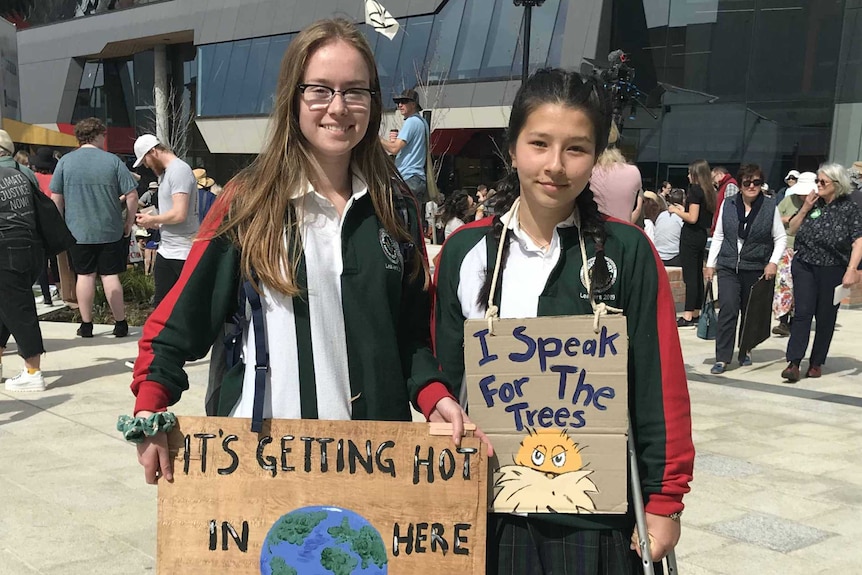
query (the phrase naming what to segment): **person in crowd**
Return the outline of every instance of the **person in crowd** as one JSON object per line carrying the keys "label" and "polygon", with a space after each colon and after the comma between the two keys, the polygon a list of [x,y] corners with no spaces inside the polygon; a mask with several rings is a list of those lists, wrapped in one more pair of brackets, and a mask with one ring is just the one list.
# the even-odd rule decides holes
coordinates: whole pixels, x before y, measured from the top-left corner
{"label": "person in crowd", "polygon": [[[737,180],[733,178],[724,166],[714,166],[711,171],[713,184],[716,191],[716,200],[715,205],[718,207],[722,206],[725,199],[729,199],[739,193],[739,188]],[[715,210],[710,230],[710,236],[714,233],[718,217],[718,209]]]}
{"label": "person in crowd", "polygon": [[644,203],[643,207],[644,221],[644,231],[648,238],[655,244],[655,223],[660,215],[667,211],[667,205],[663,197],[650,190],[644,192]]}
{"label": "person in crowd", "polygon": [[138,213],[136,219],[138,226],[148,229],[159,228],[160,236],[153,272],[155,280],[154,307],[158,305],[176,283],[191,249],[193,237],[198,232],[198,183],[190,166],[159,142],[155,135],[145,134],[136,139],[134,150],[136,155],[135,168],[142,164],[159,176],[158,197],[159,213]]}
{"label": "person in crowd", "polygon": [[[719,313],[715,347],[717,360],[711,369],[712,374],[724,373],[731,361],[738,322],[740,343],[751,288],[762,277],[771,280],[776,276],[780,259],[786,247],[786,233],[773,198],[766,197],[761,188],[765,178],[759,165],[743,163],[737,176],[742,185],[741,192],[724,200],[718,210],[719,216],[710,248],[704,275],[707,281],[711,281],[717,272]],[[739,348],[738,359],[741,366],[752,365],[751,350]]]}
{"label": "person in crowd", "polygon": [[486,206],[485,203],[487,198],[488,188],[483,184],[478,184],[476,192],[475,205],[475,215],[474,219],[477,220],[482,219],[485,215]]}
{"label": "person in crowd", "polygon": [[425,205],[424,211],[425,227],[425,236],[430,239],[432,244],[438,245],[443,243],[443,227],[440,218],[440,211],[442,207],[437,204],[434,200],[429,200]]}
{"label": "person in crowd", "polygon": [[793,285],[791,267],[794,254],[794,248],[795,234],[790,233],[789,226],[790,219],[801,209],[806,196],[817,190],[816,180],[818,176],[812,172],[805,172],[795,175],[791,172],[785,180],[795,182],[786,191],[777,208],[786,232],[786,249],[779,262],[775,292],[773,300],[773,312],[779,323],[772,329],[772,333],[779,336],[786,337],[790,335],[790,325],[794,308]]}
{"label": "person in crowd", "polygon": [[680,259],[685,287],[685,299],[683,315],[678,319],[678,327],[692,327],[696,325],[704,297],[703,267],[707,237],[716,207],[716,192],[711,179],[711,171],[706,160],[698,159],[689,164],[688,177],[690,186],[686,195],[685,205],[671,204],[667,211],[682,218],[684,223],[680,236]]}
{"label": "person in crowd", "polygon": [[671,203],[668,202],[669,196],[673,188],[672,184],[668,181],[663,181],[661,185],[659,194],[664,198],[666,202]]}
{"label": "person in crowd", "polygon": [[[680,240],[681,232],[684,222],[680,216],[670,212],[667,207],[656,216],[654,235],[654,244],[665,267],[681,267],[680,252]],[[685,191],[680,188],[674,188],[668,195],[668,204],[684,204],[685,198]]]}
{"label": "person in crowd", "polygon": [[628,222],[635,223],[640,217],[642,206],[642,182],[640,172],[636,166],[629,164],[619,149],[610,147],[601,153],[594,168],[590,181],[590,187],[601,212],[609,216]]}
{"label": "person in crowd", "polygon": [[800,175],[799,171],[792,169],[786,174],[784,181],[785,185],[778,189],[775,195],[776,202],[780,204],[786,196],[786,194],[791,187],[798,183]]}
{"label": "person in crowd", "polygon": [[473,198],[467,192],[459,191],[451,194],[447,197],[439,213],[438,219],[444,225],[444,240],[448,238],[453,232],[465,224],[469,220],[474,204]]}
{"label": "person in crowd", "polygon": [[405,182],[413,193],[419,203],[420,209],[424,209],[424,205],[428,200],[426,172],[427,150],[430,134],[430,128],[421,114],[422,108],[419,102],[418,93],[413,89],[407,89],[393,99],[404,119],[404,123],[397,135],[388,139],[380,138],[383,147],[390,155],[394,155],[396,168]]}
{"label": "person in crowd", "polygon": [[13,159],[14,145],[7,131],[0,130],[0,285],[2,289],[0,300],[0,379],[2,379],[2,357],[10,337],[14,336],[18,351],[24,362],[23,371],[5,380],[5,390],[17,392],[45,390],[45,382],[41,370],[41,356],[45,351],[31,286],[38,277],[45,261],[43,246],[38,233],[36,211],[33,194],[38,187],[37,180],[31,170]]}
{"label": "person in crowd", "polygon": [[[444,245],[437,278],[435,310],[435,351],[456,396],[472,396],[479,389],[462,389],[465,369],[464,348],[464,320],[485,317],[491,292],[501,318],[593,314],[592,304],[598,295],[621,306],[627,317],[629,338],[639,344],[630,348],[628,363],[630,407],[643,483],[647,523],[654,560],[660,560],[679,540],[683,494],[689,491],[694,455],[691,437],[689,398],[673,303],[664,269],[643,233],[631,225],[606,218],[599,211],[588,184],[595,162],[607,144],[612,111],[601,82],[559,69],[541,69],[529,77],[514,98],[507,132],[510,170],[499,188],[499,214],[460,230]],[[630,547],[634,518],[631,508],[626,516],[551,514],[491,514],[488,521],[487,574],[558,573],[580,574],[641,572],[638,556]],[[592,266],[585,274],[581,249]],[[491,286],[496,268],[500,270],[496,291]],[[495,261],[499,242],[504,242],[500,262]],[[589,288],[579,278],[590,277]]]}
{"label": "person in crowd", "polygon": [[193,170],[193,174],[197,181],[198,197],[198,221],[201,223],[209,211],[217,196],[211,191],[215,185],[215,179],[208,177],[206,170],[202,168],[197,168]]}
{"label": "person in crowd", "polygon": [[805,377],[816,378],[821,376],[835,329],[839,304],[833,301],[838,287],[850,288],[859,281],[858,267],[862,261],[862,210],[849,198],[850,182],[846,170],[840,164],[829,163],[819,166],[816,182],[817,190],[808,194],[800,210],[790,219],[788,232],[796,235],[794,245],[796,251],[791,265],[795,306],[786,353],[788,364],[780,376],[791,383],[800,379],[800,365],[808,347],[812,320],[816,319],[815,336]]}
{"label": "person in crowd", "polygon": [[[318,21],[298,34],[285,53],[277,86],[270,136],[256,160],[228,184],[205,220],[180,281],[145,323],[131,388],[136,398],[134,423],[155,419],[189,387],[182,362],[205,356],[228,318],[235,312],[242,279],[252,282],[260,298],[269,356],[263,417],[411,421],[411,402],[431,420],[454,423],[453,440],[459,442],[467,416],[449,393],[449,386],[430,348],[430,281],[417,202],[398,176],[377,137],[383,109],[375,57],[363,33],[352,23],[338,19]],[[222,380],[216,414],[250,418],[262,397],[255,398],[255,321],[252,317],[241,346],[245,364],[237,375]],[[147,482],[173,478],[165,433],[160,432],[138,445],[139,457]]]}
{"label": "person in crowd", "polygon": [[[57,162],[53,157],[51,148],[40,147],[37,152],[29,157],[29,166],[33,171],[38,183],[39,190],[50,198],[50,181]],[[54,284],[60,281],[59,267],[57,257],[55,256],[47,259],[38,279],[43,299],[42,303],[47,306],[53,306],[53,298],[59,297],[60,291]]]}
{"label": "person in crowd", "polygon": [[[73,269],[77,274],[76,292],[81,320],[78,335],[85,338],[93,337],[92,317],[97,274],[101,280],[107,300],[115,321],[113,336],[122,337],[129,335],[119,273],[125,270],[128,257],[130,236],[138,203],[137,182],[123,163],[117,156],[104,151],[107,129],[103,122],[97,118],[86,118],[75,124],[75,135],[80,145],[78,149],[65,155],[58,161],[50,185],[52,198],[78,243],[69,250]],[[123,196],[123,205],[117,200]],[[123,207],[127,215],[123,219]]]}
{"label": "person in crowd", "polygon": [[22,166],[30,168],[30,161],[29,156],[24,150],[20,150],[15,153],[13,158],[15,162]]}

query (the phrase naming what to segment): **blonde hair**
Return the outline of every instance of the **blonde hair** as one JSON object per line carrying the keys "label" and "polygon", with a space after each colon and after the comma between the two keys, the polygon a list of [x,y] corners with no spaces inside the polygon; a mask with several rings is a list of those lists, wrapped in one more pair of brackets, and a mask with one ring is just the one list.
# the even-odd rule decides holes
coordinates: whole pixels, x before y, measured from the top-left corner
{"label": "blonde hair", "polygon": [[[396,214],[393,202],[392,179],[398,177],[394,165],[380,143],[377,135],[382,117],[382,104],[379,79],[373,54],[364,36],[354,25],[343,19],[320,20],[304,30],[292,41],[283,57],[266,144],[255,161],[234,178],[227,217],[217,230],[216,235],[228,235],[240,249],[241,257],[240,263],[243,276],[250,279],[253,269],[260,281],[287,296],[298,296],[305,287],[298,284],[297,273],[302,254],[298,221],[290,200],[307,182],[314,183],[321,169],[299,127],[299,89],[309,59],[318,49],[336,42],[345,42],[358,51],[366,63],[370,79],[370,88],[374,93],[369,114],[369,123],[365,135],[352,151],[351,163],[364,177],[375,212],[383,227],[398,241],[410,241],[411,236]],[[413,278],[424,273],[426,287],[428,282],[427,261],[420,256],[411,259]]]}
{"label": "blonde hair", "polygon": [[596,161],[596,165],[605,168],[612,166],[614,164],[626,164],[627,160],[620,150],[616,148],[608,147],[598,157]]}

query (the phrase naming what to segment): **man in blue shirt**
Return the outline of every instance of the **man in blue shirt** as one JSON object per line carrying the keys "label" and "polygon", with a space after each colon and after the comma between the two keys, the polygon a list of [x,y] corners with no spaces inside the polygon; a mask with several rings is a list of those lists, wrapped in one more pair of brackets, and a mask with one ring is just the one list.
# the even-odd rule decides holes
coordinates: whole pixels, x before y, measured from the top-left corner
{"label": "man in blue shirt", "polygon": [[382,144],[389,154],[396,156],[395,161],[396,167],[404,180],[413,192],[421,208],[420,213],[424,213],[424,205],[428,200],[426,174],[427,143],[429,139],[429,128],[420,113],[422,109],[418,102],[418,95],[416,91],[409,88],[393,99],[405,120],[401,129],[395,137],[388,140],[381,138]]}

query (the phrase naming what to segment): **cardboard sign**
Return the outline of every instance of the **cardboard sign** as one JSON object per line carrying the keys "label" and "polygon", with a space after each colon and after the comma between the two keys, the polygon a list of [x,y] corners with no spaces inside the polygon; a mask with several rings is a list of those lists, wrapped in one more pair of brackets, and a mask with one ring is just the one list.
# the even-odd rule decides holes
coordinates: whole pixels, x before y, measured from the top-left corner
{"label": "cardboard sign", "polygon": [[417,573],[484,574],[487,506],[487,459],[477,439],[467,436],[456,450],[449,436],[430,436],[428,424],[360,421],[266,420],[262,434],[251,433],[249,419],[180,417],[178,427],[168,435],[174,467],[174,482],[159,481],[157,551],[158,572],[203,575],[373,574],[410,575]]}
{"label": "cardboard sign", "polygon": [[465,372],[470,418],[490,437],[496,456],[489,462],[493,475],[489,497],[493,511],[513,513],[624,513],[627,508],[627,439],[628,425],[627,340],[626,321],[623,316],[604,316],[598,333],[594,332],[592,316],[495,320],[490,334],[487,320],[465,321]]}

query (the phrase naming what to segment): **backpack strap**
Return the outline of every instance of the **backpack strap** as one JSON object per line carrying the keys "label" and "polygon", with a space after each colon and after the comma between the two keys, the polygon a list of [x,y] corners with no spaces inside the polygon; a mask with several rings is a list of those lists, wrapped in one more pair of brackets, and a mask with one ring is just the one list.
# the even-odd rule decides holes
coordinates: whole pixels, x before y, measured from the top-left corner
{"label": "backpack strap", "polygon": [[[266,375],[269,370],[269,355],[267,347],[264,318],[260,294],[255,290],[251,280],[244,280],[242,288],[243,296],[251,306],[252,322],[255,338],[255,384],[251,432],[260,433],[262,429],[266,387]],[[257,275],[253,272],[253,279],[257,280]]]}

